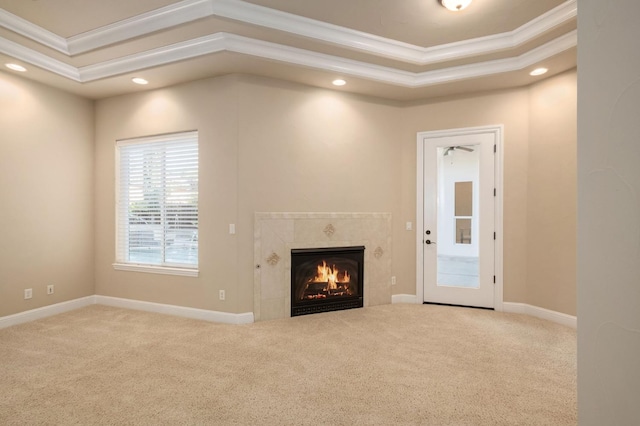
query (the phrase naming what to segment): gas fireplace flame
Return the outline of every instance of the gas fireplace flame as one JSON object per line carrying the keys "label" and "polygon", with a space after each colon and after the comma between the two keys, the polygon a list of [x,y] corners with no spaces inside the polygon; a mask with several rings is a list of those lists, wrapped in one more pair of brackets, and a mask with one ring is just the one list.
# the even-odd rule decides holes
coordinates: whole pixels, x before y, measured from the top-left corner
{"label": "gas fireplace flame", "polygon": [[328,283],[328,289],[337,289],[339,284],[349,283],[351,278],[347,270],[341,271],[334,265],[331,267],[327,266],[326,261],[323,260],[322,265],[317,265],[317,273],[315,277],[310,280],[310,282],[323,283]]}

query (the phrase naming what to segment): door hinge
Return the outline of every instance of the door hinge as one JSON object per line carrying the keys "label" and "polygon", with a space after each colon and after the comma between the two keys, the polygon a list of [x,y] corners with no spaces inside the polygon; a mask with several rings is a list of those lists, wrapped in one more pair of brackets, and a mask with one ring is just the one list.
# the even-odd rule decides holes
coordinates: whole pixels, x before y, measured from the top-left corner
{"label": "door hinge", "polygon": [[494,197],[497,196],[497,189],[495,188],[494,187],[493,192]]}
{"label": "door hinge", "polygon": [[497,144],[494,144],[494,148],[493,152],[496,153],[497,151]]}
{"label": "door hinge", "polygon": [[494,274],[493,278],[493,282],[495,285],[496,281],[496,277]]}
{"label": "door hinge", "polygon": [[493,239],[496,240],[496,232],[494,232],[493,235]]}

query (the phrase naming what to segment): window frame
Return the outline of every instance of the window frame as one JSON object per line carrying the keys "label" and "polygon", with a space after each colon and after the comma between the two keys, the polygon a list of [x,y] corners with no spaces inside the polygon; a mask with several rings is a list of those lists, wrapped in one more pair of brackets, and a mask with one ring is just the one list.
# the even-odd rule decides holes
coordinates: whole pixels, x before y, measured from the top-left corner
{"label": "window frame", "polygon": [[[131,225],[124,225],[122,230],[120,226],[122,220],[130,221],[128,214],[122,215],[120,209],[123,202],[128,202],[121,195],[121,173],[122,169],[121,148],[127,146],[169,142],[185,139],[184,143],[191,142],[196,144],[197,171],[196,186],[196,235],[199,236],[199,162],[199,136],[197,130],[186,131],[127,139],[117,140],[115,146],[115,257],[115,261],[112,265],[115,270],[197,277],[199,273],[199,237],[196,241],[197,256],[195,265],[166,262],[159,264],[136,261],[127,261],[120,256],[130,252],[131,244],[121,242],[121,232]],[[164,230],[167,226],[166,216],[161,216],[160,225]],[[162,253],[169,247],[163,237]],[[167,196],[162,195],[164,205]],[[167,187],[163,177],[163,187]],[[166,169],[162,168],[163,176]],[[167,159],[163,157],[163,162]]]}

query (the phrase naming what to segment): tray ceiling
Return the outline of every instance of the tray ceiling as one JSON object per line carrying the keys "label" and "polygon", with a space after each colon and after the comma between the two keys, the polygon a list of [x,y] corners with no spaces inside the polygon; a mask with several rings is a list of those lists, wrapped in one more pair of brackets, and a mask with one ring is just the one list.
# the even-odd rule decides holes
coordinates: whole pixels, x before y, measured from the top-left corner
{"label": "tray ceiling", "polygon": [[[577,0],[476,0],[465,10],[455,13],[446,10],[435,0],[173,0],[0,0],[0,64],[17,63],[29,69],[23,76],[93,99],[171,85],[196,79],[233,73],[240,73],[271,77],[329,88],[333,79],[344,78],[348,84],[336,89],[398,101],[417,101],[428,98],[525,85],[576,67],[577,25]],[[551,71],[543,77],[530,77],[528,72],[540,65]],[[131,84],[132,77],[144,77],[150,82],[146,87]]]}

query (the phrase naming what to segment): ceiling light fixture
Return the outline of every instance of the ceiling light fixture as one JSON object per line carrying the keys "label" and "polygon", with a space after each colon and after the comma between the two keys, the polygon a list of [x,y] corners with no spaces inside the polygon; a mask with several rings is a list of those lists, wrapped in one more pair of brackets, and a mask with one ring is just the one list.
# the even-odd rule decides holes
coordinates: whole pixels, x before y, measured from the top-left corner
{"label": "ceiling light fixture", "polygon": [[454,11],[459,11],[465,9],[470,4],[472,0],[439,0],[442,6],[443,6],[449,10]]}
{"label": "ceiling light fixture", "polygon": [[12,70],[20,72],[26,72],[27,70],[26,68],[20,65],[12,63],[7,63],[9,64],[5,64],[6,67]]}
{"label": "ceiling light fixture", "polygon": [[548,70],[547,68],[537,68],[530,72],[530,75],[533,76],[537,76],[545,74]]}
{"label": "ceiling light fixture", "polygon": [[336,86],[344,86],[346,83],[346,81],[342,79],[337,79],[333,81],[332,84]]}
{"label": "ceiling light fixture", "polygon": [[137,77],[132,79],[132,82],[136,83],[134,84],[144,85],[148,84],[148,81],[142,78],[137,78]]}

